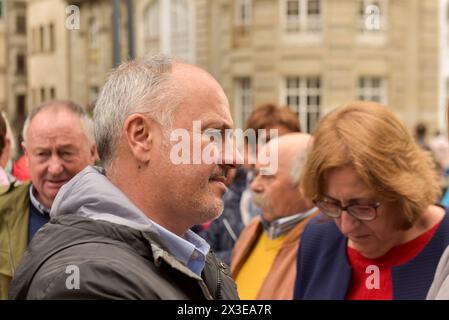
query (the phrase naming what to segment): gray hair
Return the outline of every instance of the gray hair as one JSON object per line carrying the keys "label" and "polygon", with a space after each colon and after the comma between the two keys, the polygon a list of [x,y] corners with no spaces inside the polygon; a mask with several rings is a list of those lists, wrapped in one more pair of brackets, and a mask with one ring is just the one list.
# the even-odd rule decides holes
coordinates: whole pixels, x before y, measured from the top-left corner
{"label": "gray hair", "polygon": [[24,143],[26,144],[28,130],[31,122],[37,114],[46,109],[51,107],[60,108],[64,108],[69,111],[78,116],[81,120],[84,132],[87,139],[90,144],[95,144],[95,141],[93,131],[93,124],[92,120],[83,108],[78,104],[72,101],[68,100],[53,100],[46,102],[33,109],[27,117],[23,126],[22,135]]}
{"label": "gray hair", "polygon": [[296,155],[295,157],[292,161],[291,171],[291,175],[290,179],[293,185],[295,185],[299,184],[300,177],[305,163],[307,159],[308,155],[308,154],[307,150],[305,150]]}
{"label": "gray hair", "polygon": [[173,61],[171,57],[160,54],[147,59],[139,59],[123,63],[110,74],[97,100],[94,112],[95,137],[100,158],[106,168],[110,167],[117,144],[121,136],[124,123],[128,116],[135,113],[143,113],[158,122],[164,130],[172,126],[174,113],[178,103],[174,81],[170,81]]}

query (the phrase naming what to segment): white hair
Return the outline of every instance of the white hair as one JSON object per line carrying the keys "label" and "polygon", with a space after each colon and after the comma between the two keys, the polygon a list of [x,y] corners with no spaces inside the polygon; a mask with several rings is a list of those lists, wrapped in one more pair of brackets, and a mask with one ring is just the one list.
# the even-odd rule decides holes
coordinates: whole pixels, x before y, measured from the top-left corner
{"label": "white hair", "polygon": [[307,159],[308,155],[308,154],[307,150],[305,150],[296,155],[295,157],[292,161],[291,171],[291,175],[290,179],[294,186],[295,185],[299,184],[300,177],[305,163]]}
{"label": "white hair", "polygon": [[80,118],[86,138],[91,145],[95,144],[93,129],[93,121],[82,107],[76,103],[72,101],[68,100],[53,100],[44,103],[32,110],[30,114],[27,117],[24,124],[22,132],[22,137],[25,144],[26,144],[28,130],[31,122],[37,114],[46,109],[51,107],[60,108],[64,108],[69,111],[76,115]]}
{"label": "white hair", "polygon": [[161,54],[150,58],[130,61],[122,64],[110,74],[98,97],[94,111],[94,131],[99,155],[106,169],[111,166],[117,144],[122,134],[123,126],[127,117],[134,113],[144,113],[157,122],[165,129],[172,126],[174,112],[178,104],[174,80],[170,82],[173,59],[166,55]]}

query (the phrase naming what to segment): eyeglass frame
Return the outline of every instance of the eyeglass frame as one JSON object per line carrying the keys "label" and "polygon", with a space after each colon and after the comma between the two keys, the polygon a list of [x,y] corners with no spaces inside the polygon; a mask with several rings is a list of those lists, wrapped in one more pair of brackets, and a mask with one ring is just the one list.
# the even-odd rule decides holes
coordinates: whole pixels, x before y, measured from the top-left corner
{"label": "eyeglass frame", "polygon": [[[337,219],[341,217],[341,216],[344,210],[345,211],[354,218],[358,220],[365,221],[372,221],[376,219],[377,217],[377,209],[381,206],[380,202],[378,202],[371,204],[367,205],[355,204],[351,204],[346,206],[342,206],[339,202],[333,202],[322,200],[315,199],[313,202],[317,208],[318,207],[327,217],[334,219]],[[374,217],[369,219],[362,219],[358,217],[349,211],[350,208],[357,206],[368,207],[374,209]],[[332,216],[330,215],[320,207],[318,203],[323,203],[321,202],[326,202],[331,203],[337,207],[339,208],[339,214],[336,216]]]}

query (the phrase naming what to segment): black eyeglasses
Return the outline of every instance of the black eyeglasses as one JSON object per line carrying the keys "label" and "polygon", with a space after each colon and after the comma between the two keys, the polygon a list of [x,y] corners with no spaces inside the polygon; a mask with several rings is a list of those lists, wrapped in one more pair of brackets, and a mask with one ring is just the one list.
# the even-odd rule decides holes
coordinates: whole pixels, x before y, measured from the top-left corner
{"label": "black eyeglasses", "polygon": [[324,199],[314,200],[314,204],[326,215],[331,218],[340,218],[343,211],[345,211],[352,216],[357,219],[365,221],[371,221],[377,218],[377,208],[381,205],[378,202],[373,204],[365,205],[355,204],[346,206],[342,206],[338,203]]}

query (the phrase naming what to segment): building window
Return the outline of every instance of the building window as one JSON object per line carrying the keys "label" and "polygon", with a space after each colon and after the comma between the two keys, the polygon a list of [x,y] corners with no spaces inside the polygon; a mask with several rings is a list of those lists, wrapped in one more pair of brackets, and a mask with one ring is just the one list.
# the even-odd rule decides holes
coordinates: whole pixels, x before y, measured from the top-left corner
{"label": "building window", "polygon": [[88,30],[89,30],[88,35],[89,48],[98,48],[98,36],[99,30],[97,21],[95,18],[91,18],[89,21]]}
{"label": "building window", "polygon": [[45,39],[44,36],[44,27],[42,26],[40,27],[39,28],[39,52],[43,52],[44,50]]}
{"label": "building window", "polygon": [[144,55],[161,52],[175,56],[187,62],[193,63],[194,58],[193,41],[193,33],[194,20],[192,16],[193,12],[194,0],[181,0],[161,1],[153,0],[148,5],[144,11],[143,15],[143,19],[144,51]]}
{"label": "building window", "polygon": [[233,44],[233,48],[246,47],[250,46],[250,37],[252,18],[252,0],[235,0],[234,14],[233,39],[232,37]]}
{"label": "building window", "polygon": [[55,99],[56,97],[56,91],[54,87],[51,87],[50,90],[50,99]]}
{"label": "building window", "polygon": [[144,32],[145,50],[147,53],[152,52],[159,52],[159,44],[160,40],[159,35],[160,34],[159,27],[159,1],[155,0],[147,7],[144,13],[144,19],[143,17],[144,25]]}
{"label": "building window", "polygon": [[319,32],[321,29],[321,25],[322,21],[321,16],[321,0],[284,0],[285,6],[285,31],[288,33],[311,32]]}
{"label": "building window", "polygon": [[251,26],[252,14],[252,0],[236,0],[235,4],[234,23],[235,28],[235,32],[241,35],[245,35],[248,34]]}
{"label": "building window", "polygon": [[359,21],[360,31],[364,33],[374,33],[386,30],[387,25],[386,2],[385,0],[359,0]]}
{"label": "building window", "polygon": [[18,94],[20,95],[16,95],[16,111],[17,119],[21,122],[23,122],[25,120],[26,114],[26,95],[22,94]]}
{"label": "building window", "polygon": [[55,45],[54,30],[54,25],[51,23],[49,26],[49,49],[52,53],[55,49]]}
{"label": "building window", "polygon": [[45,89],[43,88],[40,89],[41,99],[41,103],[45,102],[46,100]]}
{"label": "building window", "polygon": [[234,90],[234,101],[235,113],[240,121],[241,128],[243,128],[245,123],[252,111],[252,86],[250,77],[241,77],[235,79]]}
{"label": "building window", "polygon": [[171,14],[170,18],[171,26],[170,30],[171,30],[170,40],[171,54],[175,56],[179,57],[187,61],[191,61],[191,51],[190,16],[189,18],[190,12],[188,2],[188,0],[172,0],[171,3]]}
{"label": "building window", "polygon": [[4,1],[2,0],[0,0],[0,19],[4,18],[3,17],[3,15],[4,7],[3,9]]}
{"label": "building window", "polygon": [[26,58],[24,54],[18,54],[16,57],[16,74],[21,75],[25,75],[26,73]]}
{"label": "building window", "polygon": [[32,35],[32,38],[28,40],[30,40],[30,46],[32,53],[36,53],[38,50],[38,43],[37,45],[38,39],[38,34],[36,29],[34,27],[31,31]]}
{"label": "building window", "polygon": [[31,91],[31,97],[32,99],[31,103],[34,107],[35,106],[38,104],[37,97],[37,91],[34,87]]}
{"label": "building window", "polygon": [[26,19],[24,15],[17,15],[16,18],[16,33],[21,34],[26,34]]}
{"label": "building window", "polygon": [[359,99],[365,101],[371,101],[376,102],[387,105],[386,81],[379,77],[361,77],[359,80]]}
{"label": "building window", "polygon": [[290,107],[298,114],[301,127],[306,129],[309,133],[313,131],[320,117],[321,101],[321,81],[319,77],[313,76],[308,77],[287,77],[285,81],[285,92],[283,102]]}

